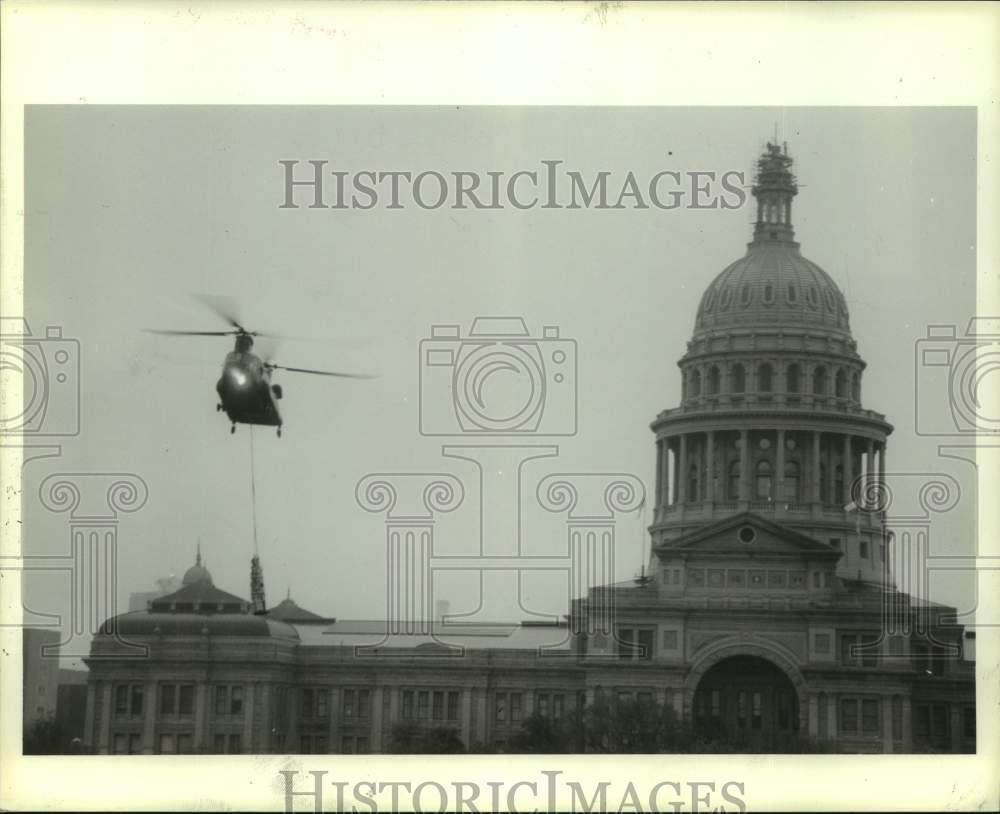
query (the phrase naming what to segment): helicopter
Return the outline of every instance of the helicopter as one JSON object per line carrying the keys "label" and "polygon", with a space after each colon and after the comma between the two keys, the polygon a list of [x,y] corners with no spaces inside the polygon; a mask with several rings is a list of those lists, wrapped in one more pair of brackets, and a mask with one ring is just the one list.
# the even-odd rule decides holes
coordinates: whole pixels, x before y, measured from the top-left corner
{"label": "helicopter", "polygon": [[231,326],[229,331],[195,331],[146,329],[147,333],[172,336],[235,336],[234,348],[224,359],[222,373],[216,385],[218,397],[217,412],[225,412],[231,423],[231,433],[235,433],[237,423],[276,427],[278,438],[282,435],[282,419],[277,403],[283,396],[282,385],[272,382],[272,374],[276,370],[340,378],[371,379],[372,375],[310,369],[285,366],[264,360],[253,351],[255,337],[282,338],[275,335],[246,330],[232,314],[232,310],[205,296],[199,296],[201,300]]}

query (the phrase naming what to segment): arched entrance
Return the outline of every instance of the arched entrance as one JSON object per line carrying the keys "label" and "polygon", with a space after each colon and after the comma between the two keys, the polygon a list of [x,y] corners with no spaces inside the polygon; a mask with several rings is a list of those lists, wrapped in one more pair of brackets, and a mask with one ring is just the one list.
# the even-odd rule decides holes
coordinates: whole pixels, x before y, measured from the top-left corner
{"label": "arched entrance", "polygon": [[696,687],[692,701],[692,723],[699,734],[732,750],[758,752],[782,752],[793,748],[799,732],[799,698],[795,687],[785,672],[765,658],[749,655],[735,655],[719,660],[703,674]]}

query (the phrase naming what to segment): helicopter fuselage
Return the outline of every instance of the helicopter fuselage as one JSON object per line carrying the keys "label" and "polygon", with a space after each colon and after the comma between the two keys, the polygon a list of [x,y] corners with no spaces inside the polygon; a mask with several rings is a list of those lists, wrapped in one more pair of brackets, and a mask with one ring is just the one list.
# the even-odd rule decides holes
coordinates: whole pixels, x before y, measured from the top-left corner
{"label": "helicopter fuselage", "polygon": [[237,423],[278,427],[280,432],[282,420],[275,400],[281,397],[280,387],[271,384],[271,370],[254,353],[235,350],[226,356],[221,376],[217,383],[216,388],[220,401],[218,409],[225,411],[234,428]]}

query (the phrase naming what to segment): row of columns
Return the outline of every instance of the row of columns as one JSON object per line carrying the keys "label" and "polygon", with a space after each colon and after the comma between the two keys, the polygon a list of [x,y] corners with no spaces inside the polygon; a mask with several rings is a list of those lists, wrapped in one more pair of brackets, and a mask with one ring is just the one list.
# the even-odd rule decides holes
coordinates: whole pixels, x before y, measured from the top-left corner
{"label": "row of columns", "polygon": [[[733,439],[733,431],[686,433],[662,437],[657,440],[656,506],[662,507],[678,503],[765,499],[780,501],[785,499],[785,470],[788,459],[800,464],[800,477],[804,478],[808,467],[808,495],[799,487],[799,492],[790,502],[837,503],[847,504],[853,499],[852,488],[854,477],[861,472],[861,455],[865,456],[865,475],[868,485],[881,480],[885,472],[885,442],[863,437],[864,451],[857,451],[855,441],[858,437],[848,433],[836,434],[817,431],[758,430],[742,429],[738,431],[740,450],[736,456],[725,454],[718,461],[717,448],[721,448],[720,441]],[[771,495],[767,498],[755,495],[753,487],[755,473],[754,465],[762,460],[773,462]],[[791,434],[799,441],[808,436],[810,445],[789,459],[786,443]],[[731,464],[734,459],[739,461],[738,494],[727,493]],[[765,437],[775,445],[773,455],[762,451],[756,455],[751,448],[751,441]],[[696,464],[698,495],[688,495],[691,463]],[[843,483],[838,494],[833,493],[834,474],[838,460],[843,469]],[[821,494],[821,465],[825,465],[827,476],[827,494]],[[839,458],[834,443],[822,444],[823,435],[840,439]],[[720,478],[723,482],[722,495],[716,485]]]}

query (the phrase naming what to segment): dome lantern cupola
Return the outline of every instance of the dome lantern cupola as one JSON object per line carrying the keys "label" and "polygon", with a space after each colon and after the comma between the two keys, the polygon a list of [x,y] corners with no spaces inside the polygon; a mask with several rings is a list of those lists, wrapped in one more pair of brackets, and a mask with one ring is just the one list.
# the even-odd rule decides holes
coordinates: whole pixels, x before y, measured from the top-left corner
{"label": "dome lantern cupola", "polygon": [[791,214],[792,199],[798,192],[796,180],[791,171],[792,160],[787,153],[787,143],[780,147],[769,142],[766,147],[767,152],[758,159],[756,180],[751,192],[757,201],[757,214],[753,243],[758,244],[767,241],[794,242]]}

